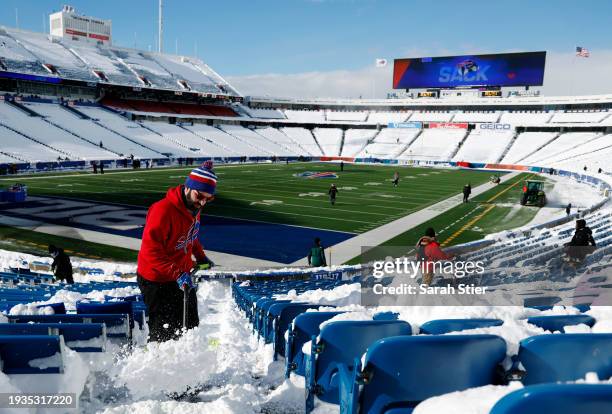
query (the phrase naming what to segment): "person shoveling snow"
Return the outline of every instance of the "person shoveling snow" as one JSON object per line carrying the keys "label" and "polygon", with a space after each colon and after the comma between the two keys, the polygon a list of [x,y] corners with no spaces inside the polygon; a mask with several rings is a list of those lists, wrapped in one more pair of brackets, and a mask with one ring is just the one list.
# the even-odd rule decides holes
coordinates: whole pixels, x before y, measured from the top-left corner
{"label": "person shoveling snow", "polygon": [[[161,342],[177,338],[181,333],[181,328],[190,329],[199,325],[196,292],[192,277],[192,270],[205,267],[209,268],[214,264],[205,254],[199,240],[200,219],[201,209],[214,199],[217,180],[210,161],[191,171],[184,184],[169,189],[165,198],[153,204],[148,211],[141,247],[138,257],[137,280],[149,313],[149,341]],[[196,260],[195,264],[192,255]]]}

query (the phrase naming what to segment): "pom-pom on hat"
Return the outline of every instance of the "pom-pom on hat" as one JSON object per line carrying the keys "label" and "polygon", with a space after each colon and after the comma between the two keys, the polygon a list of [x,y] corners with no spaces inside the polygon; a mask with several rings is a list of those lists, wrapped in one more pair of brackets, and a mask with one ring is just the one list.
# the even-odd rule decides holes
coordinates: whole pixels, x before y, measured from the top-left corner
{"label": "pom-pom on hat", "polygon": [[[207,168],[207,162],[201,166],[196,168],[191,171],[185,182],[185,186],[190,189],[211,194],[215,194],[216,187],[217,183],[217,177],[211,168]],[[208,165],[212,166],[212,162]]]}

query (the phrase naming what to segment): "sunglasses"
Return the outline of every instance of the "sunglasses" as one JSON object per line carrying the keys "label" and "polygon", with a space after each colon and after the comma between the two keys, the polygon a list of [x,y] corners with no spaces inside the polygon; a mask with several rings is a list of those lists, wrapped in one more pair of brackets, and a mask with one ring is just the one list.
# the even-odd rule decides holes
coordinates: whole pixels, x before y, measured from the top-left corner
{"label": "sunglasses", "polygon": [[214,200],[216,196],[212,195],[207,195],[207,194],[195,191],[195,197],[198,201],[205,200],[205,201],[210,202]]}

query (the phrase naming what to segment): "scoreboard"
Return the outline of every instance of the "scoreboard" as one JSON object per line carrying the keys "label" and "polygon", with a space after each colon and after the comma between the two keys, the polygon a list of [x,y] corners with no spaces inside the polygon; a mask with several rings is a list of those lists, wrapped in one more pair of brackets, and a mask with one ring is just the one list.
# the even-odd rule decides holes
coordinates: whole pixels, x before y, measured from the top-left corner
{"label": "scoreboard", "polygon": [[421,89],[432,88],[447,89],[461,87],[498,87],[539,86],[543,85],[546,56],[545,50],[538,52],[506,53],[500,54],[470,55],[398,59],[394,60],[393,89]]}

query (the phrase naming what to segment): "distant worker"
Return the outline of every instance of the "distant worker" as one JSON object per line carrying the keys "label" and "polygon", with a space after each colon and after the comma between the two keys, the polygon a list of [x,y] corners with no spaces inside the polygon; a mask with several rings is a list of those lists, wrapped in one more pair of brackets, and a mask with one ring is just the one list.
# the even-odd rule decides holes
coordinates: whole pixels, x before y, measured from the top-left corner
{"label": "distant worker", "polygon": [[583,218],[576,220],[576,227],[574,235],[569,243],[565,244],[565,252],[567,255],[570,262],[579,263],[585,259],[586,255],[593,252],[596,248],[596,244],[592,235],[592,230],[586,226],[586,222]]}
{"label": "distant worker", "polygon": [[434,262],[444,260],[449,260],[453,258],[453,256],[446,253],[440,248],[440,245],[436,239],[435,230],[430,227],[425,230],[425,235],[420,238],[416,245],[417,255],[417,260],[423,262],[421,265],[421,269],[423,277],[421,282],[426,285],[430,285],[432,283],[434,275]]}
{"label": "distant worker", "polygon": [[491,176],[491,182],[494,184],[499,185],[501,181],[500,177],[498,175],[495,175]]}
{"label": "distant worker", "polygon": [[463,187],[463,203],[468,203],[469,201],[469,197],[471,193],[471,184],[469,183]]}
{"label": "distant worker", "polygon": [[566,210],[566,215],[569,216],[571,212],[572,205],[573,204],[569,203],[568,204],[566,207],[565,212]]}
{"label": "distant worker", "polygon": [[104,166],[103,162],[100,162],[100,174],[104,174]]}
{"label": "distant worker", "polygon": [[339,192],[335,184],[332,184],[328,192],[331,204],[334,205],[335,205],[337,193]]}
{"label": "distant worker", "polygon": [[56,280],[66,282],[64,283],[72,284],[74,283],[73,276],[73,271],[70,259],[68,255],[64,251],[62,248],[59,248],[51,244],[48,246],[48,250],[52,257],[53,257],[53,261],[51,265],[51,269],[55,276]]}
{"label": "distant worker", "polygon": [[587,166],[585,165],[583,169],[586,173],[587,170]]}
{"label": "distant worker", "polygon": [[327,266],[324,249],[321,245],[321,241],[318,237],[314,239],[314,244],[311,248],[308,255],[308,262],[309,266],[316,267]]}
{"label": "distant worker", "polygon": [[598,169],[598,172],[600,175],[603,171],[601,167]]}
{"label": "distant worker", "polygon": [[397,187],[399,182],[400,177],[399,172],[395,171],[393,177],[392,182],[394,187]]}
{"label": "distant worker", "polygon": [[102,147],[103,149],[103,141],[100,141],[99,145],[101,149]]}
{"label": "distant worker", "polygon": [[340,170],[343,171],[344,171],[344,163],[345,162],[341,161],[340,166]]}
{"label": "distant worker", "polygon": [[92,163],[93,169],[93,173],[96,174],[97,174],[98,170],[98,166],[96,161],[93,161]]}

